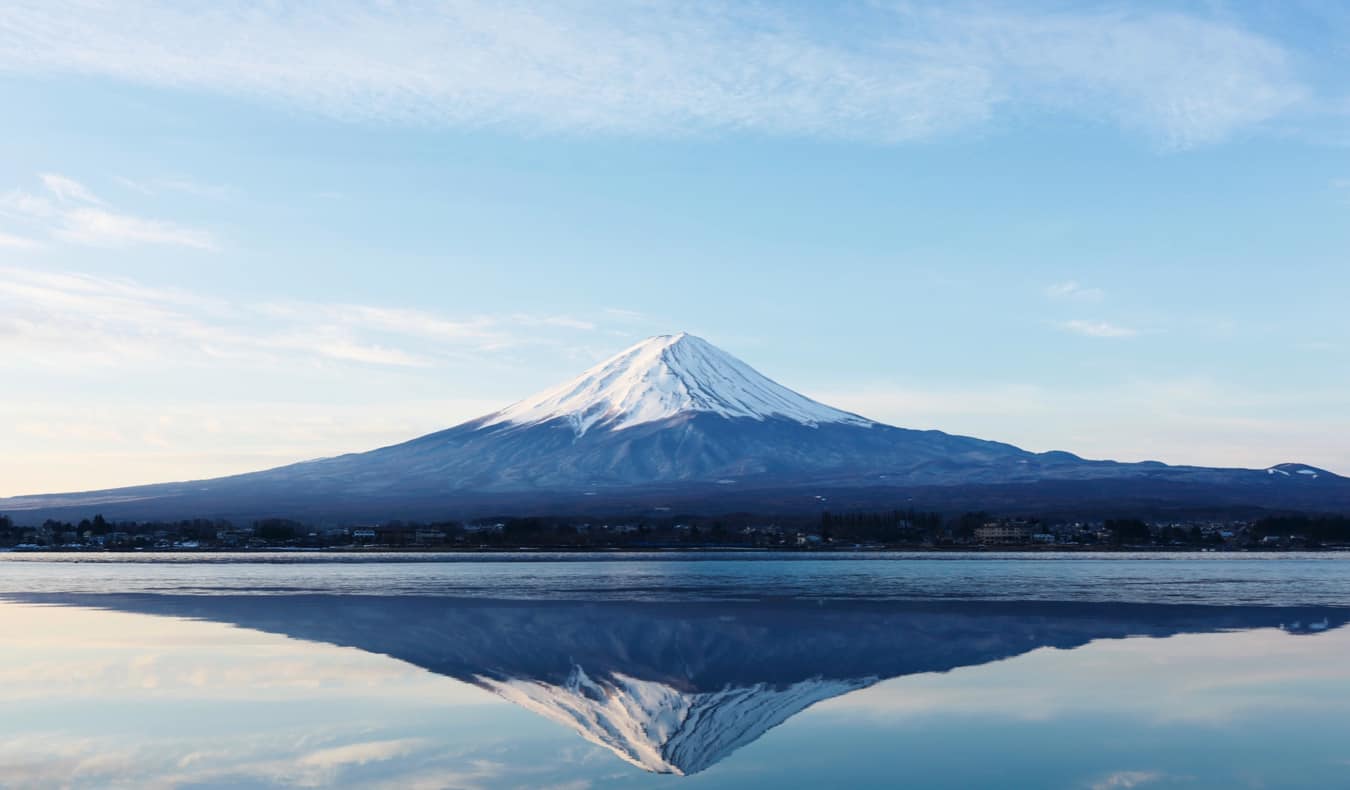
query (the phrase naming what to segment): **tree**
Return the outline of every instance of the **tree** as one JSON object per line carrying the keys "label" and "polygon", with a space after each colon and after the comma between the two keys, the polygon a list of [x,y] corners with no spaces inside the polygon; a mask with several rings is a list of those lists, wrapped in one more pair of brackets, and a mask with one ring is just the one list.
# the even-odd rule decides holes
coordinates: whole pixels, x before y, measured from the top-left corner
{"label": "tree", "polygon": [[294,539],[303,525],[297,522],[285,519],[275,518],[269,518],[254,522],[255,536],[270,541],[286,541]]}
{"label": "tree", "polygon": [[986,512],[968,512],[961,515],[955,533],[957,538],[968,540],[973,538],[977,527],[981,526],[990,519]]}
{"label": "tree", "polygon": [[1117,545],[1135,545],[1151,543],[1151,535],[1148,525],[1137,519],[1121,519],[1119,520],[1106,520],[1105,528],[1113,534],[1113,542]]}

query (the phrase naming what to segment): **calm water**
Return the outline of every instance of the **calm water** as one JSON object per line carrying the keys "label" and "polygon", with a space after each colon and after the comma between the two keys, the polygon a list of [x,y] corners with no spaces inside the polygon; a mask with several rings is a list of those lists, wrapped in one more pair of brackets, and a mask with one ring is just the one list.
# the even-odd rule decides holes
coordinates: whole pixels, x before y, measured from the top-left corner
{"label": "calm water", "polygon": [[194,556],[0,554],[0,787],[892,787],[1350,787],[1350,555],[1307,555],[628,555],[318,556],[297,554]]}
{"label": "calm water", "polygon": [[540,552],[531,554],[369,555],[292,553],[155,555],[141,554],[0,554],[0,592],[284,593],[372,594],[535,599],[626,600],[716,600],[772,598],[911,600],[932,599],[1110,601],[1165,603],[1350,605],[1350,553],[1188,554],[896,554],[624,553],[579,555]]}

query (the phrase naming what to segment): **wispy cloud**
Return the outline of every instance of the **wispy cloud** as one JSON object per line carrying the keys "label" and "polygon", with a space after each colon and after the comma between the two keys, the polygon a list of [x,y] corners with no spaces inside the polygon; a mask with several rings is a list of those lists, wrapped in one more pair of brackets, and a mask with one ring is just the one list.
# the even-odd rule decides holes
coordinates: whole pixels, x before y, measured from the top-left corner
{"label": "wispy cloud", "polygon": [[1091,337],[1106,338],[1125,338],[1135,336],[1139,334],[1138,330],[1104,321],[1096,321],[1076,319],[1062,322],[1057,325],[1061,329],[1072,333]]}
{"label": "wispy cloud", "polygon": [[[214,236],[208,231],[186,227],[165,221],[144,218],[112,210],[84,184],[66,176],[45,172],[38,177],[48,195],[33,194],[16,188],[0,195],[0,216],[26,225],[30,228],[55,240],[97,247],[117,247],[142,244],[180,246],[210,251],[218,248]],[[0,246],[23,246],[19,244],[5,245],[0,241]]]}
{"label": "wispy cloud", "polygon": [[48,198],[16,189],[12,189],[0,194],[0,217],[31,224],[57,216],[59,212]]}
{"label": "wispy cloud", "polygon": [[269,362],[306,359],[401,367],[429,367],[457,354],[495,351],[525,343],[542,329],[588,332],[596,328],[592,322],[567,316],[515,314],[453,318],[421,310],[357,304],[301,302],[233,303],[178,290],[149,288],[133,282],[74,273],[50,273],[0,267],[0,349],[12,360],[26,358],[43,366],[129,364],[134,362],[251,360]]}
{"label": "wispy cloud", "polygon": [[164,178],[136,179],[118,175],[115,180],[126,188],[144,195],[153,196],[168,193],[177,193],[220,200],[234,195],[234,190],[227,186],[205,183],[185,178]]}
{"label": "wispy cloud", "polygon": [[1090,790],[1127,790],[1156,782],[1165,776],[1158,771],[1143,771],[1131,770],[1129,771],[1118,771],[1090,783]]}
{"label": "wispy cloud", "polygon": [[41,246],[39,242],[33,239],[15,235],[0,232],[0,249],[34,249]]}
{"label": "wispy cloud", "polygon": [[1105,296],[1104,291],[1098,288],[1086,287],[1075,281],[1068,281],[1054,284],[1045,289],[1048,297],[1058,300],[1069,300],[1085,302],[1094,302],[1101,301]]}
{"label": "wispy cloud", "polygon": [[58,174],[48,173],[42,173],[39,177],[45,188],[59,200],[65,202],[100,204],[103,203],[89,191],[87,187],[73,179]]}
{"label": "wispy cloud", "polygon": [[321,749],[301,756],[296,760],[297,766],[308,769],[317,769],[329,773],[329,782],[334,778],[330,775],[333,769],[354,765],[362,765],[372,762],[381,762],[403,756],[429,745],[429,741],[422,739],[407,738],[349,744]]}
{"label": "wispy cloud", "polygon": [[512,315],[512,319],[523,326],[542,327],[554,327],[578,330],[589,331],[596,329],[596,324],[591,321],[569,317],[564,315],[547,315],[535,316],[527,314],[516,313]]}
{"label": "wispy cloud", "polygon": [[57,237],[67,241],[93,246],[122,246],[136,244],[176,245],[210,251],[218,248],[210,232],[178,226],[170,223],[110,212],[101,209],[84,207],[64,213],[61,225],[54,231]]}
{"label": "wispy cloud", "polygon": [[891,142],[927,138],[983,124],[1001,115],[1034,111],[1075,115],[1141,132],[1168,147],[1183,148],[1212,142],[1286,113],[1309,97],[1281,45],[1224,18],[1140,10],[1086,9],[1044,14],[995,11],[979,5],[916,9],[908,4],[852,3],[821,17],[804,6],[716,6],[673,2],[491,2],[476,0],[398,5],[336,1],[292,7],[171,4],[146,0],[110,5],[89,0],[10,0],[0,11],[0,70],[33,74],[89,74],[160,86],[208,91],[296,105],[342,119],[513,129],[528,134],[543,132],[669,135],[731,131]]}
{"label": "wispy cloud", "polygon": [[605,308],[601,311],[606,316],[620,321],[631,322],[642,321],[648,317],[639,311],[621,308]]}

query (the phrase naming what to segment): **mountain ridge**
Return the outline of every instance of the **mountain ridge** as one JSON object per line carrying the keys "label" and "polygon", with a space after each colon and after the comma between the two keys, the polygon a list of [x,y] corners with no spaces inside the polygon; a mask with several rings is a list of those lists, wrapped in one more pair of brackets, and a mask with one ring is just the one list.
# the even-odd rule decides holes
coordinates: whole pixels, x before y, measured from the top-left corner
{"label": "mountain ridge", "polygon": [[[0,510],[14,513],[67,512],[94,507],[119,517],[298,516],[321,519],[462,516],[527,507],[534,511],[656,504],[660,497],[709,509],[733,502],[768,502],[792,510],[812,510],[829,494],[869,492],[868,501],[911,500],[919,494],[971,508],[1029,505],[1050,488],[1056,503],[1108,503],[1118,496],[1147,504],[1152,489],[1160,503],[1218,504],[1270,508],[1350,509],[1350,480],[1304,464],[1282,464],[1255,470],[1089,460],[1065,451],[1035,453],[998,441],[892,426],[822,404],[788,389],[699,337],[681,333],[654,337],[627,348],[571,380],[482,417],[394,445],[222,478],[0,500]],[[960,505],[962,490],[973,494]]]}

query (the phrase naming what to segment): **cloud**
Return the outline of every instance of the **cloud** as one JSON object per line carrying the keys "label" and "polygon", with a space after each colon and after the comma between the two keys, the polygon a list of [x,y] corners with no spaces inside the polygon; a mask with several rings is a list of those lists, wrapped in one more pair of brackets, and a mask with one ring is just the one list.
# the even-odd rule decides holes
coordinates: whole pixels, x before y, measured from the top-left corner
{"label": "cloud", "polygon": [[25,237],[8,234],[0,232],[0,249],[34,249],[41,246],[40,242]]}
{"label": "cloud", "polygon": [[191,179],[177,178],[136,179],[119,176],[114,179],[126,188],[144,195],[152,196],[170,192],[205,198],[221,200],[231,197],[235,192],[231,187],[199,182]]}
{"label": "cloud", "polygon": [[1074,281],[1068,281],[1054,284],[1046,289],[1047,296],[1052,299],[1091,302],[1101,301],[1105,296],[1104,291],[1098,288],[1085,287]]}
{"label": "cloud", "polygon": [[1091,790],[1127,790],[1158,781],[1164,775],[1155,771],[1117,771],[1089,784]]}
{"label": "cloud", "polygon": [[45,188],[56,196],[61,202],[68,202],[102,204],[101,200],[94,196],[85,186],[74,180],[58,174],[44,173],[39,176]]}
{"label": "cloud", "polygon": [[519,132],[674,136],[734,132],[892,142],[932,138],[1032,111],[1075,116],[1140,132],[1166,147],[1183,148],[1209,143],[1281,116],[1310,97],[1280,44],[1225,19],[1144,10],[994,11],[977,5],[934,8],[855,2],[820,15],[807,6],[685,4],[673,0],[539,3],[460,0],[445,3],[367,4],[344,0],[289,8],[143,0],[111,5],[90,0],[12,0],[0,8],[0,71],[25,74],[77,74],[265,100],[348,120],[465,127],[504,127]]}
{"label": "cloud", "polygon": [[109,212],[94,208],[80,208],[64,214],[62,224],[55,232],[56,236],[64,240],[91,246],[122,246],[134,244],[150,244],[183,246],[209,251],[218,249],[213,237],[209,232],[177,226],[169,223]]}
{"label": "cloud", "polygon": [[[143,218],[111,210],[88,188],[72,178],[52,173],[39,174],[39,179],[54,200],[15,189],[0,195],[0,215],[23,223],[57,240],[95,247],[120,247],[145,244],[179,246],[211,251],[218,248],[213,235],[207,231],[185,227],[164,221]],[[21,244],[5,244],[4,239],[20,238],[0,234],[0,246],[25,246]]]}
{"label": "cloud", "polygon": [[349,744],[317,750],[301,756],[296,761],[297,765],[306,768],[316,768],[330,771],[336,768],[353,765],[362,765],[372,762],[379,762],[401,757],[426,746],[429,742],[422,739],[408,738]]}
{"label": "cloud", "polygon": [[1090,337],[1105,338],[1124,338],[1139,335],[1138,330],[1103,321],[1075,320],[1070,320],[1057,324],[1061,329],[1073,333]]}
{"label": "cloud", "polygon": [[[307,332],[283,341],[301,348],[306,345],[305,337],[325,336],[331,339],[321,344],[331,352],[339,348],[331,342],[353,334],[403,338],[433,342],[442,353],[459,347],[487,351],[511,345],[514,337],[503,329],[504,318],[481,316],[456,319],[417,309],[342,303],[325,304],[308,302],[272,302],[249,308],[254,313],[308,328]],[[426,367],[430,360],[393,351],[382,362]],[[370,349],[361,350],[345,348],[335,357],[361,361],[376,361],[381,354]]]}
{"label": "cloud", "polygon": [[433,364],[430,358],[406,351],[377,344],[367,344],[341,336],[327,337],[336,334],[326,327],[322,327],[316,332],[307,334],[303,333],[277,340],[270,344],[271,348],[293,350],[303,353],[310,353],[333,360],[356,362],[375,365],[414,367],[429,367]]}
{"label": "cloud", "polygon": [[422,310],[347,303],[286,302],[232,303],[179,290],[150,288],[130,281],[73,273],[51,273],[0,267],[0,350],[12,361],[23,359],[44,367],[126,365],[138,362],[159,364],[166,358],[193,365],[230,359],[274,364],[289,360],[324,360],[396,367],[430,367],[457,354],[496,351],[532,341],[538,329],[591,332],[596,324],[569,316],[513,314],[453,318]]}
{"label": "cloud", "polygon": [[13,219],[30,223],[58,216],[59,211],[47,198],[15,189],[0,193],[0,215]]}
{"label": "cloud", "polygon": [[1002,79],[1010,102],[1045,106],[1101,120],[1113,120],[1125,129],[1141,131],[1170,148],[1188,148],[1221,140],[1237,130],[1256,125],[1297,107],[1308,98],[1308,91],[1293,75],[1289,56],[1278,44],[1239,28],[1197,17],[1167,13],[1145,14],[1114,11],[1109,12],[1026,16],[998,14],[959,20],[953,24],[995,57],[995,63],[1011,72]]}
{"label": "cloud", "polygon": [[[0,355],[11,378],[25,380],[28,404],[10,398],[0,441],[15,450],[0,465],[5,495],[129,484],[184,475],[215,476],[393,443],[490,412],[537,384],[539,353],[564,357],[604,332],[585,316],[518,313],[456,315],[431,309],[345,302],[232,300],[176,288],[154,287],[130,280],[73,272],[53,272],[0,265]],[[87,398],[92,381],[101,396]]]}
{"label": "cloud", "polygon": [[596,329],[596,323],[561,315],[533,316],[526,314],[515,314],[511,317],[523,326],[555,327],[588,331]]}

